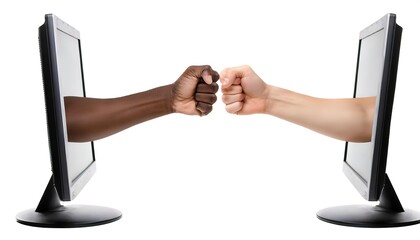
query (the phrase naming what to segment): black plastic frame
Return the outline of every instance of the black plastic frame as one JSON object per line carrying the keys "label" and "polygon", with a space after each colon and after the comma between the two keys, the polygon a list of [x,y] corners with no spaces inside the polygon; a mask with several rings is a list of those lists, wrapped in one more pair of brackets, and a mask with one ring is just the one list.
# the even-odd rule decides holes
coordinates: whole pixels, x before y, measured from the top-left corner
{"label": "black plastic frame", "polygon": [[87,205],[73,205],[65,206],[61,204],[60,200],[67,201],[73,200],[95,172],[96,166],[96,162],[94,153],[93,142],[91,142],[92,158],[93,162],[86,168],[74,179],[69,179],[68,168],[68,162],[66,156],[66,131],[65,120],[63,117],[64,96],[61,95],[55,41],[55,31],[61,31],[77,39],[79,44],[79,52],[82,75],[83,98],[86,96],[84,83],[83,68],[81,57],[80,36],[78,31],[51,14],[45,15],[45,22],[39,29],[39,44],[40,48],[45,99],[52,170],[52,175],[36,209],[29,209],[21,212],[16,215],[16,222],[29,226],[53,228],[65,228],[88,227],[110,223],[120,219],[123,214],[118,210],[106,207]]}
{"label": "black plastic frame", "polygon": [[91,176],[96,168],[96,161],[94,151],[94,145],[91,141],[92,155],[93,163],[72,182],[70,181],[68,171],[68,164],[66,156],[65,135],[66,128],[64,119],[62,117],[62,97],[60,93],[59,78],[57,60],[57,54],[55,42],[55,31],[62,31],[79,40],[79,51],[81,66],[83,93],[84,98],[86,95],[83,71],[83,64],[81,50],[80,35],[78,31],[55,16],[48,13],[45,17],[45,23],[39,27],[39,43],[41,58],[42,71],[46,109],[48,133],[51,163],[55,188],[61,200],[66,201],[72,200],[86,183],[86,182],[77,185],[77,189],[72,189],[76,182],[80,181],[80,176],[88,172]]}
{"label": "black plastic frame", "polygon": [[376,22],[360,32],[358,55],[355,84],[353,97],[356,97],[358,69],[360,54],[360,47],[363,39],[382,29],[386,31],[386,39],[384,65],[380,90],[377,97],[377,102],[375,114],[376,122],[372,129],[372,138],[374,138],[374,147],[370,179],[363,179],[351,166],[347,164],[347,158],[348,142],[345,143],[345,148],[343,170],[345,174],[365,199],[369,201],[377,201],[379,198],[384,185],[386,169],[387,156],[393,103],[397,76],[400,45],[401,41],[402,29],[396,22],[396,14],[387,14]]}

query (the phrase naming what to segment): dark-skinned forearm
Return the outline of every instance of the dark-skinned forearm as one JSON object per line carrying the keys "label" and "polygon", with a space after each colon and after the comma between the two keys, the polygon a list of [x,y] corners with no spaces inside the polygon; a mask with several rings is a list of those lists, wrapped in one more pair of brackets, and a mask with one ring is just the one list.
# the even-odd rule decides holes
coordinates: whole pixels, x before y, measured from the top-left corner
{"label": "dark-skinned forearm", "polygon": [[173,112],[172,103],[172,85],[168,85],[146,91],[118,98],[106,99],[85,98],[77,97],[65,97],[68,140],[72,142],[82,142],[91,141],[103,138],[121,131],[137,124],[162,116],[169,114]]}

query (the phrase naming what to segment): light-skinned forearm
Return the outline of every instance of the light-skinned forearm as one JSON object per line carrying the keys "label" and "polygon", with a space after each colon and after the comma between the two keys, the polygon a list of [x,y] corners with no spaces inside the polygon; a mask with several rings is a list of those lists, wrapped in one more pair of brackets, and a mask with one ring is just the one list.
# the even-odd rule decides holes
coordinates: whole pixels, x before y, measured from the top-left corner
{"label": "light-skinned forearm", "polygon": [[375,97],[362,98],[352,99],[354,98],[342,99],[325,99],[308,96],[284,89],[268,85],[267,88],[267,98],[265,102],[265,113],[275,116],[310,129],[319,133],[335,138],[347,141],[356,142],[363,142],[370,141],[375,105]]}

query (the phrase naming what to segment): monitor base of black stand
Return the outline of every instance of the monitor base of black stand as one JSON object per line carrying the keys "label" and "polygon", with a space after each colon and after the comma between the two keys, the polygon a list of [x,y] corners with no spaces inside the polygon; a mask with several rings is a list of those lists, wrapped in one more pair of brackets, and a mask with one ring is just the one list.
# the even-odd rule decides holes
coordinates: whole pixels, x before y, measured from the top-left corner
{"label": "monitor base of black stand", "polygon": [[374,228],[397,227],[413,225],[420,223],[420,212],[407,209],[402,212],[398,212],[390,211],[379,206],[359,205],[348,205],[346,206],[340,206],[327,208],[322,210],[317,213],[318,218],[326,222],[345,226]]}
{"label": "monitor base of black stand", "polygon": [[24,211],[18,214],[16,217],[17,222],[26,225],[38,227],[55,228],[67,228],[86,227],[100,225],[110,223],[120,219],[122,217],[122,213],[118,210],[112,208],[90,205],[71,205],[65,206],[61,205],[58,195],[54,186],[52,178],[51,178],[37,208]]}
{"label": "monitor base of black stand", "polygon": [[412,225],[420,223],[420,212],[403,208],[393,187],[387,175],[385,173],[385,180],[383,189],[377,206],[361,205],[352,205],[332,207],[321,210],[317,214],[318,218],[326,222],[345,226],[374,228],[397,227]]}
{"label": "monitor base of black stand", "polygon": [[105,207],[88,205],[70,205],[68,206],[64,206],[45,212],[36,212],[35,209],[26,210],[18,214],[16,218],[19,223],[26,225],[38,227],[55,228],[73,228],[94,226],[109,223],[117,220],[121,218],[121,212],[115,209]]}

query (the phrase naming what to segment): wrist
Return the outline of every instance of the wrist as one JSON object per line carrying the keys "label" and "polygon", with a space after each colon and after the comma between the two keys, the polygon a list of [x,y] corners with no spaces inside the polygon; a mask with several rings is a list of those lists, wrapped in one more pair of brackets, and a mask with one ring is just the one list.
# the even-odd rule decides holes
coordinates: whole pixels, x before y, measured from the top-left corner
{"label": "wrist", "polygon": [[272,85],[267,85],[266,96],[264,107],[264,114],[275,115],[277,115],[277,113],[282,107],[281,105],[287,102],[288,95],[288,91],[284,89],[278,87],[270,86]]}
{"label": "wrist", "polygon": [[166,85],[155,88],[141,93],[139,101],[138,100],[136,104],[144,110],[142,111],[148,110],[146,111],[152,112],[156,115],[163,116],[174,112],[172,105],[173,100],[172,88],[172,84]]}
{"label": "wrist", "polygon": [[174,93],[174,84],[168,84],[170,85],[162,86],[162,89],[164,93],[165,99],[164,97],[165,107],[167,114],[175,113],[176,111],[174,103],[175,94]]}
{"label": "wrist", "polygon": [[276,97],[277,99],[276,92],[276,87],[272,86],[267,84],[266,88],[263,95],[264,97],[263,101],[264,99],[263,112],[261,113],[266,114],[272,114],[272,111],[275,106],[274,106],[276,103]]}

